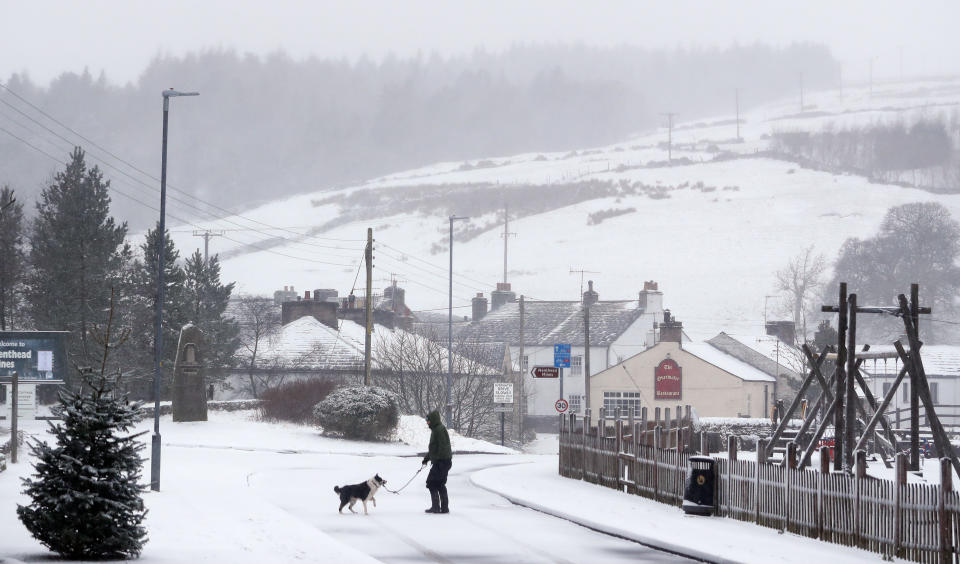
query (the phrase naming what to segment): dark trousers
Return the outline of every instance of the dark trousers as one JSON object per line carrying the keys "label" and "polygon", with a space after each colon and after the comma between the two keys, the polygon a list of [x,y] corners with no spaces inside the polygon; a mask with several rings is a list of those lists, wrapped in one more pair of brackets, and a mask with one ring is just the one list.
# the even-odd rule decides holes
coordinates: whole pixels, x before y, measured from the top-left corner
{"label": "dark trousers", "polygon": [[439,501],[439,508],[443,510],[448,510],[448,495],[446,485],[447,477],[452,465],[452,460],[438,460],[433,462],[426,481],[426,486],[431,494],[432,502],[435,507]]}

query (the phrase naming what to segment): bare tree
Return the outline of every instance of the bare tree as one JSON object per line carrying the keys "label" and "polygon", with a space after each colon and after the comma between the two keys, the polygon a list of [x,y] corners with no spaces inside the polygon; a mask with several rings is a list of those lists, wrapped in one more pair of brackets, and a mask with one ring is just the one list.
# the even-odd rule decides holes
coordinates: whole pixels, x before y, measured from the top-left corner
{"label": "bare tree", "polygon": [[[435,409],[443,412],[446,402],[447,346],[438,335],[426,335],[397,331],[388,335],[380,334],[374,344],[374,353],[379,369],[375,375],[376,384],[396,393],[400,401],[401,411],[405,413],[424,414]],[[493,406],[493,383],[501,378],[497,359],[493,358],[479,345],[460,341],[455,343],[453,361],[453,387],[451,391],[453,427],[465,436],[491,438],[499,433]]]}
{"label": "bare tree", "polygon": [[237,317],[240,323],[240,347],[236,353],[237,359],[247,371],[250,393],[256,398],[266,384],[265,377],[262,366],[258,367],[258,356],[269,339],[278,334],[281,328],[281,314],[272,299],[258,296],[244,295],[239,298],[239,304],[237,310]]}
{"label": "bare tree", "polygon": [[820,289],[823,284],[822,277],[827,265],[824,255],[815,252],[814,246],[811,245],[792,258],[784,268],[776,272],[776,286],[777,290],[787,295],[793,308],[793,319],[798,332],[798,342],[805,342],[807,338],[807,313],[810,309],[813,300],[819,297]]}

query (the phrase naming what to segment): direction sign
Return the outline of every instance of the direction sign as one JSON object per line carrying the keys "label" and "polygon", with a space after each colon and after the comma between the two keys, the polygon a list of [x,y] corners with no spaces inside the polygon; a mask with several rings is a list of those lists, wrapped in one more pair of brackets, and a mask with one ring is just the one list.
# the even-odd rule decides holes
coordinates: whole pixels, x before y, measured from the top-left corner
{"label": "direction sign", "polygon": [[494,403],[513,403],[514,387],[512,383],[506,383],[496,382],[493,389],[494,395]]}
{"label": "direction sign", "polygon": [[557,400],[555,404],[555,408],[558,413],[564,413],[569,407],[568,401],[562,398]]}
{"label": "direction sign", "polygon": [[550,366],[535,366],[531,371],[531,375],[535,378],[559,378],[560,369],[556,367]]}
{"label": "direction sign", "polygon": [[560,368],[570,368],[571,348],[571,344],[554,344],[554,366]]}

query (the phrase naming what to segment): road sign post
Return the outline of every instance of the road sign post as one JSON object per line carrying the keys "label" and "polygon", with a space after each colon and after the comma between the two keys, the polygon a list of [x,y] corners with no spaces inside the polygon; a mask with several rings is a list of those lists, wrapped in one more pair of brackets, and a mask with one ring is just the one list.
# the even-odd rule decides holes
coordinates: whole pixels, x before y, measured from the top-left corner
{"label": "road sign post", "polygon": [[554,366],[559,369],[559,386],[560,398],[564,399],[563,380],[563,368],[569,368],[571,364],[570,362],[571,356],[571,344],[554,344]]}

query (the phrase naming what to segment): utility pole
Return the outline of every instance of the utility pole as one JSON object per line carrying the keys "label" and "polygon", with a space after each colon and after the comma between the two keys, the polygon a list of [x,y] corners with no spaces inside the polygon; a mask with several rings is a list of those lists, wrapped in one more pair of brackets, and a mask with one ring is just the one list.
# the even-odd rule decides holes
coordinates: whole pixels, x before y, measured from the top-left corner
{"label": "utility pole", "polygon": [[452,291],[453,283],[452,279],[453,273],[453,221],[468,219],[468,217],[460,217],[453,215],[449,215],[449,281],[448,324],[448,372],[446,386],[446,416],[447,426],[452,428],[452,396],[453,374],[452,335]]}
{"label": "utility pole", "polygon": [[371,344],[373,312],[372,284],[373,268],[373,232],[372,228],[368,228],[367,233],[367,242],[365,252],[366,278],[365,317],[365,333],[364,352],[365,356],[364,373],[364,385],[369,387],[371,376]]}
{"label": "utility pole", "polygon": [[805,107],[804,100],[803,78],[803,74],[801,71],[799,74],[800,102],[800,112],[802,113]]}
{"label": "utility pole", "polygon": [[504,242],[504,254],[503,281],[504,285],[507,283],[508,261],[507,262],[508,252],[508,240],[510,236],[516,236],[516,233],[509,232],[509,214],[508,205],[505,203],[504,212],[504,231],[502,235]]}
{"label": "utility pole", "polygon": [[519,360],[518,364],[520,376],[520,395],[519,424],[519,437],[518,439],[521,445],[523,442],[524,418],[526,407],[524,392],[524,384],[527,373],[523,364],[524,352],[524,325],[525,307],[524,294],[519,297]]}
{"label": "utility pole", "polygon": [[736,117],[736,138],[738,141],[741,139],[740,132],[740,117],[739,94],[739,88],[735,88],[735,95]]}
{"label": "utility pole", "polygon": [[193,236],[202,237],[204,240],[204,260],[205,264],[209,264],[209,239],[216,236],[224,236],[224,231],[200,230],[193,230]]}
{"label": "utility pole", "polygon": [[673,118],[678,114],[675,112],[666,112],[661,114],[667,117],[668,121],[668,162],[672,164],[672,136]]}
{"label": "utility pole", "polygon": [[590,406],[591,388],[590,355],[590,305],[584,302],[584,335],[585,339],[584,356],[584,374],[585,384],[584,401],[582,405],[584,410]]}

